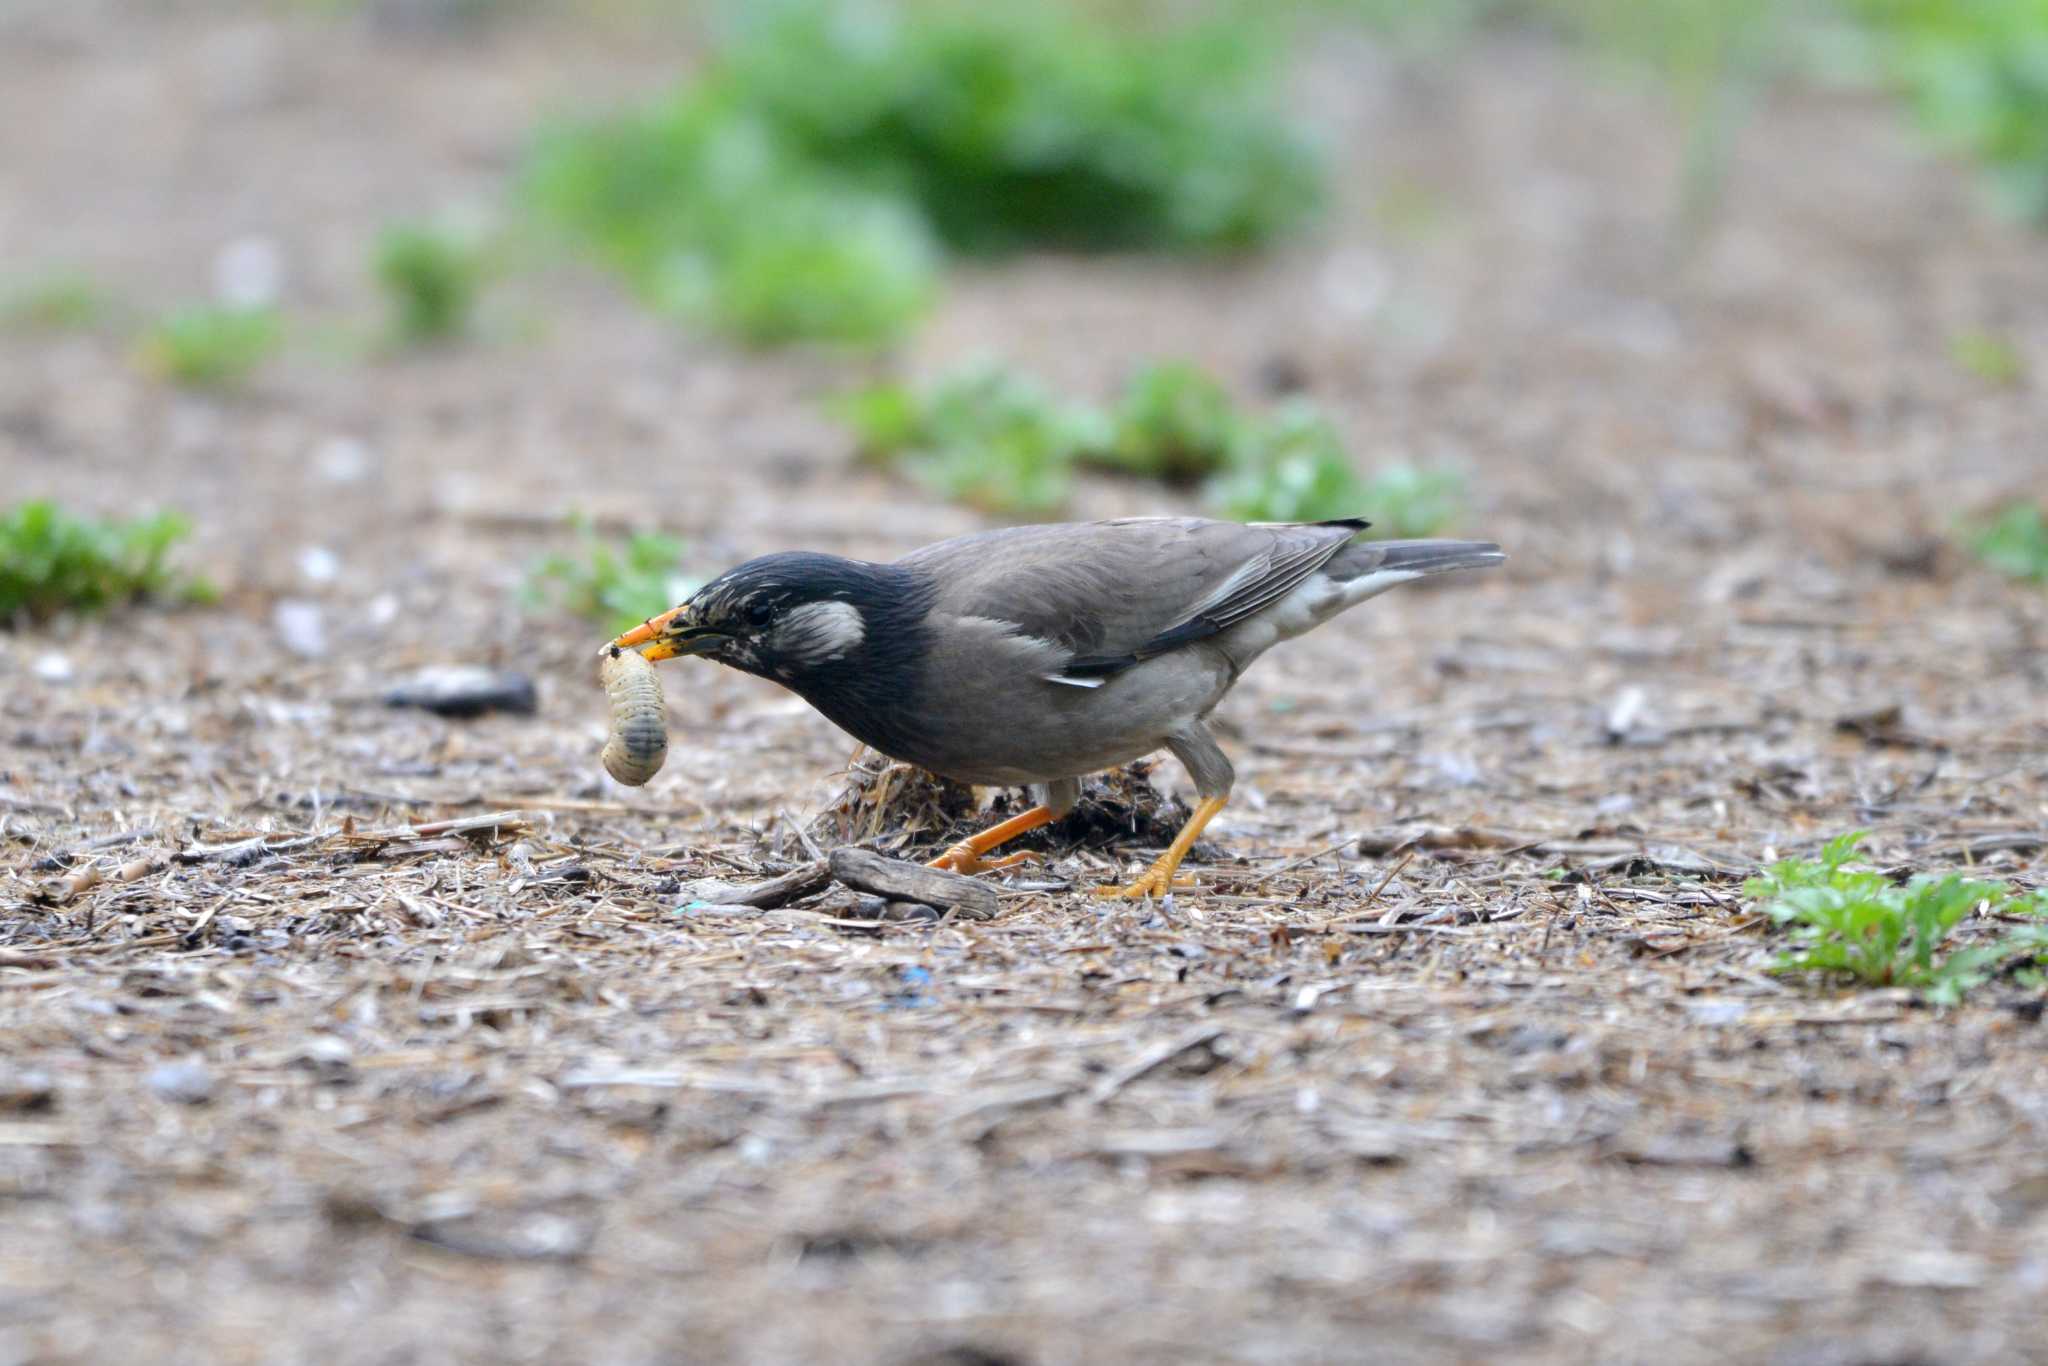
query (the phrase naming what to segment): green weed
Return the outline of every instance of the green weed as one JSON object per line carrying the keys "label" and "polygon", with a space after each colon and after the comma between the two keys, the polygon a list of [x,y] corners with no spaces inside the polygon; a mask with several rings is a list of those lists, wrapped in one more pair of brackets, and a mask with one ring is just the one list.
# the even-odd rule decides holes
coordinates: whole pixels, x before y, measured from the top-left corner
{"label": "green weed", "polygon": [[803,154],[911,201],[950,246],[969,251],[1001,251],[1048,245],[1087,248],[1240,248],[1268,240],[1305,217],[1319,199],[1320,165],[1301,135],[1276,117],[1270,97],[1267,24],[1244,18],[1150,33],[1108,26],[1061,6],[857,6],[825,0],[768,5],[729,53],[725,72],[733,90]]}
{"label": "green weed", "polygon": [[[1923,992],[1935,1004],[1954,1004],[2012,960],[2048,950],[2048,894],[2018,895],[2009,885],[1952,876],[1918,875],[1902,885],[1878,872],[1850,867],[1865,833],[1857,831],[1828,842],[1818,860],[1785,859],[1745,883],[1744,893],[1792,937],[1795,945],[1780,954],[1772,970],[1782,973],[1821,973],[1848,977],[1862,984],[1907,987]],[[2028,919],[2018,926],[2005,926],[1990,940],[1958,948],[1946,944],[1952,930],[1980,906],[2021,914]]]}
{"label": "green weed", "polygon": [[1088,462],[1129,474],[1160,479],[1170,484],[1194,484],[1231,466],[1245,437],[1245,426],[1227,392],[1213,377],[1186,362],[1164,362],[1147,367],[1134,376],[1112,416],[1113,435],[1105,448],[1083,454]]}
{"label": "green weed", "polygon": [[2023,377],[2024,365],[2018,350],[2004,338],[1986,332],[1967,332],[1952,338],[1950,348],[1951,356],[1960,369],[1990,384],[2003,386],[2017,383]]}
{"label": "green weed", "polygon": [[2037,0],[1851,0],[1851,10],[1875,37],[1880,62],[1911,103],[1923,124],[1937,137],[1984,162],[2002,196],[2020,212],[2036,218],[2048,217],[2048,10]]}
{"label": "green weed", "polygon": [[1373,524],[1371,535],[1380,538],[1418,538],[1432,536],[1447,530],[1464,515],[1464,483],[1456,474],[1439,470],[1426,470],[1408,465],[1392,465],[1381,470],[1366,482],[1360,493],[1358,508]]}
{"label": "green weed", "polygon": [[2037,583],[2048,584],[2048,518],[2040,504],[2027,502],[2014,502],[2005,506],[1989,521],[1972,529],[1969,534],[1970,549],[1984,562],[2012,577]]}
{"label": "green weed", "polygon": [[105,521],[72,516],[47,499],[18,503],[0,513],[0,625],[44,620],[65,612],[94,613],[143,598],[171,601],[210,601],[215,592],[205,581],[178,572],[169,564],[172,549],[189,534],[189,524],[170,513],[126,521]]}
{"label": "green weed", "polygon": [[694,585],[676,572],[683,547],[678,540],[657,534],[635,533],[621,547],[606,543],[584,519],[573,519],[579,542],[575,551],[550,555],[537,562],[529,573],[525,594],[529,609],[565,612],[582,617],[609,634],[618,634],[674,606],[688,595]]}
{"label": "green weed", "polygon": [[88,330],[103,321],[110,309],[110,301],[104,290],[87,275],[64,270],[14,286],[0,293],[0,326],[27,331],[59,332]]}
{"label": "green weed", "polygon": [[1374,538],[1423,538],[1448,529],[1463,512],[1463,482],[1454,474],[1400,465],[1386,467],[1368,479],[1361,478],[1336,429],[1320,411],[1303,399],[1284,403],[1269,420],[1250,425],[1233,467],[1210,488],[1210,501],[1227,516],[1252,521],[1309,521],[1362,516],[1373,524],[1368,534]]}
{"label": "green weed", "polygon": [[203,387],[223,387],[242,381],[278,348],[283,330],[275,313],[270,310],[197,305],[173,314],[153,327],[143,339],[143,363],[154,372],[177,383]]}
{"label": "green weed", "polygon": [[379,238],[372,262],[373,272],[386,297],[393,335],[403,343],[417,345],[447,341],[467,331],[486,271],[484,252],[474,240],[463,234],[444,228],[407,224],[387,228]]}
{"label": "green weed", "polygon": [[1206,481],[1204,500],[1220,514],[1245,520],[1292,521],[1366,515],[1378,536],[1427,536],[1454,522],[1462,506],[1462,486],[1455,476],[1395,465],[1369,480],[1360,478],[1333,425],[1312,403],[1297,398],[1266,416],[1237,409],[1218,381],[1185,362],[1165,362],[1142,369],[1110,409],[1060,400],[1036,382],[998,367],[981,367],[946,378],[922,392],[901,384],[883,384],[841,399],[834,409],[854,432],[862,461],[904,471],[939,494],[1003,516],[1054,511],[1066,500],[1070,471],[1079,466],[1183,485]]}
{"label": "green weed", "polygon": [[1266,85],[1245,27],[1162,34],[1122,33],[1040,6],[899,9],[822,0],[789,0],[752,9],[700,79],[649,109],[544,134],[524,178],[530,202],[627,277],[654,305],[758,345],[808,339],[871,345],[897,337],[924,311],[936,289],[937,243],[979,252],[1034,246],[1232,248],[1264,241],[1307,214],[1318,194],[1317,164],[1301,139],[1264,109]]}
{"label": "green weed", "polygon": [[840,413],[854,429],[862,459],[877,465],[899,468],[941,496],[999,515],[1025,515],[1054,511],[1066,500],[1071,470],[1082,449],[1106,444],[1106,423],[1093,411],[1060,403],[1038,384],[999,367],[974,368],[944,379],[921,395],[901,385],[883,385],[855,395],[841,404]]}
{"label": "green weed", "polygon": [[1300,399],[1287,401],[1248,443],[1233,469],[1212,484],[1209,500],[1228,517],[1250,521],[1308,521],[1360,515],[1365,489],[1333,424],[1312,404]]}
{"label": "green weed", "polygon": [[527,190],[533,202],[628,278],[651,305],[684,320],[761,346],[799,340],[876,344],[898,335],[925,309],[935,289],[936,255],[925,224],[893,199],[867,191],[797,156],[771,125],[737,107],[717,88],[695,89],[655,110],[556,132],[543,140],[528,171]]}

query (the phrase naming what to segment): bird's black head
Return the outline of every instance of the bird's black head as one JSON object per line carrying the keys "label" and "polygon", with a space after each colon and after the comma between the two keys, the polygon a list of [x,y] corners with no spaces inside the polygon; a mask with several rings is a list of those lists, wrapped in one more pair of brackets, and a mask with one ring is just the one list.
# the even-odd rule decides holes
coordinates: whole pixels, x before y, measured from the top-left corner
{"label": "bird's black head", "polygon": [[908,604],[896,569],[820,554],[787,551],[758,558],[719,575],[680,606],[619,639],[620,646],[639,646],[649,659],[698,654],[742,670],[795,686],[825,672],[836,672],[868,655],[877,631],[902,628],[897,619]]}

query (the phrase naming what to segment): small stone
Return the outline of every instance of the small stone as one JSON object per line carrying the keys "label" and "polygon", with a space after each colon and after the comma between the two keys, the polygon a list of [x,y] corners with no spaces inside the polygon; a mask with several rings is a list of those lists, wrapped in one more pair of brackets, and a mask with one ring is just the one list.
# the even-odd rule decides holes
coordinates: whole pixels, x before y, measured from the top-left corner
{"label": "small stone", "polygon": [[32,1069],[13,1072],[0,1073],[0,1113],[40,1113],[55,1108],[56,1098],[53,1080],[48,1072]]}
{"label": "small stone", "polygon": [[373,461],[372,453],[366,444],[352,437],[334,436],[322,441],[312,453],[312,465],[319,477],[329,483],[344,485],[359,482],[370,473]]}
{"label": "small stone", "polygon": [[417,708],[448,717],[472,717],[495,711],[529,715],[538,709],[537,689],[532,679],[521,672],[470,665],[428,666],[390,686],[382,697],[387,706]]}
{"label": "small stone", "polygon": [[341,568],[341,560],[335,552],[325,546],[309,545],[301,549],[297,558],[298,569],[303,578],[314,584],[325,584],[333,582],[339,575]]}
{"label": "small stone", "polygon": [[71,681],[75,671],[71,661],[66,655],[52,651],[37,655],[33,665],[33,670],[37,678],[50,683],[61,683]]}
{"label": "small stone", "polygon": [[898,900],[882,902],[876,915],[877,919],[890,922],[909,923],[935,921],[940,918],[939,910],[922,902]]}
{"label": "small stone", "polygon": [[284,260],[281,248],[275,239],[259,235],[246,235],[226,243],[216,255],[213,265],[215,294],[219,302],[229,307],[243,309],[262,309],[274,306],[281,296],[284,274]]}
{"label": "small stone", "polygon": [[304,658],[315,659],[323,657],[328,650],[323,610],[317,603],[300,600],[278,601],[273,610],[273,625],[278,636],[287,649]]}
{"label": "small stone", "polygon": [[151,1069],[144,1081],[150,1091],[161,1099],[178,1104],[197,1105],[212,1099],[215,1084],[213,1075],[203,1062],[193,1059],[162,1063]]}
{"label": "small stone", "polygon": [[316,1066],[345,1067],[351,1062],[353,1054],[352,1046],[345,1040],[333,1035],[324,1034],[311,1036],[301,1045],[300,1058]]}

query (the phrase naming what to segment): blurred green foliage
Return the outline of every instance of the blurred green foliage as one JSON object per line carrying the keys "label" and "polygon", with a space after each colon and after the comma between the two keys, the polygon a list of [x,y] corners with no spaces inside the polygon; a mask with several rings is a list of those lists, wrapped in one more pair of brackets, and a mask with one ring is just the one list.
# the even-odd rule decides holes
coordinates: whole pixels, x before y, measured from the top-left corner
{"label": "blurred green foliage", "polygon": [[1267,421],[1253,424],[1232,465],[1209,489],[1209,503],[1225,516],[1248,521],[1312,521],[1362,516],[1372,523],[1368,535],[1374,539],[1426,537],[1447,530],[1463,513],[1463,483],[1449,471],[1428,471],[1404,464],[1387,465],[1368,478],[1360,476],[1333,423],[1311,403],[1296,398],[1281,405]]}
{"label": "blurred green foliage", "polygon": [[1247,521],[1311,521],[1362,515],[1364,486],[1333,424],[1308,400],[1287,400],[1240,449],[1231,468],[1210,489],[1210,501],[1224,516]]}
{"label": "blurred green foliage", "polygon": [[526,605],[532,610],[567,612],[581,617],[614,636],[672,607],[687,596],[693,585],[677,571],[683,547],[678,540],[657,534],[635,533],[618,547],[602,539],[586,519],[571,518],[578,540],[574,551],[544,556],[529,572],[525,590]]}
{"label": "blurred green foliage", "polygon": [[377,243],[372,263],[374,274],[387,299],[393,335],[404,344],[421,345],[451,340],[467,330],[486,271],[485,251],[471,236],[452,229],[416,224],[398,224],[385,229]]}
{"label": "blurred green foliage", "polygon": [[1961,369],[1991,384],[2006,385],[2016,383],[2024,374],[2023,361],[2016,347],[2006,339],[1994,334],[1979,331],[1960,334],[1951,340],[1951,356]]}
{"label": "blurred green foliage", "polygon": [[108,295],[91,277],[76,271],[55,271],[39,278],[19,282],[0,291],[0,326],[23,330],[56,332],[84,330],[102,322],[111,308]]}
{"label": "blurred green foliage", "polygon": [[274,311],[263,308],[239,308],[207,305],[186,308],[170,315],[149,330],[142,342],[142,358],[148,369],[180,384],[205,387],[223,387],[242,381],[279,347],[282,335],[281,323]]}
{"label": "blurred green foliage", "polygon": [[933,293],[936,255],[925,226],[907,208],[800,158],[767,122],[734,103],[715,79],[652,110],[552,132],[541,140],[528,170],[527,187],[532,201],[624,274],[651,304],[684,320],[760,345],[806,339],[871,344],[895,336],[922,312]]}
{"label": "blurred green foliage", "polygon": [[1268,110],[1257,26],[1240,23],[1146,34],[1103,27],[1054,6],[983,7],[864,5],[837,0],[789,0],[748,9],[703,76],[649,109],[551,131],[540,139],[524,180],[532,202],[627,276],[655,305],[756,344],[806,339],[875,344],[901,334],[933,296],[938,244],[979,252],[1036,246],[1230,248],[1260,243],[1304,217],[1318,200],[1319,166],[1304,140]]}
{"label": "blurred green foliage", "polygon": [[49,500],[22,501],[0,512],[0,625],[44,620],[64,612],[96,612],[142,598],[178,601],[211,600],[215,591],[202,580],[178,573],[168,563],[173,548],[189,534],[189,524],[172,513],[126,521],[107,521],[71,516]]}
{"label": "blurred green foliage", "polygon": [[1034,381],[993,365],[960,372],[921,391],[899,383],[874,386],[839,401],[834,409],[854,432],[861,460],[902,471],[941,495],[999,515],[1035,515],[1054,511],[1066,500],[1071,470],[1079,466],[1182,485],[1205,482],[1205,501],[1220,514],[1247,520],[1312,520],[1365,515],[1377,536],[1424,537],[1448,527],[1462,511],[1462,485],[1455,475],[1393,465],[1369,480],[1359,477],[1335,427],[1311,402],[1293,399],[1266,416],[1242,412],[1214,378],[1185,362],[1163,362],[1139,370],[1110,410],[1060,400]]}
{"label": "blurred green foliage", "polygon": [[921,393],[901,384],[880,385],[852,395],[838,405],[838,413],[854,431],[860,458],[871,464],[900,469],[941,496],[1000,515],[1044,513],[1057,509],[1067,498],[1071,469],[1082,449],[1104,445],[1107,427],[1097,413],[1058,401],[1036,382],[997,366],[981,366],[950,375]]}
{"label": "blurred green foliage", "polygon": [[1993,517],[1970,530],[1968,538],[1972,550],[1983,562],[2012,577],[2036,583],[2048,584],[2048,516],[2039,503],[2013,502],[2005,506]]}
{"label": "blurred green foliage", "polygon": [[802,0],[756,7],[728,55],[724,75],[739,102],[756,111],[801,153],[917,205],[949,245],[973,252],[1053,245],[1088,248],[1230,248],[1257,245],[1298,222],[1317,202],[1320,168],[1306,142],[1273,113],[1266,76],[1273,25],[1244,21],[1214,22],[1151,32],[1110,27],[1057,4],[903,6]]}
{"label": "blurred green foliage", "polygon": [[1111,438],[1106,446],[1082,453],[1086,462],[1174,484],[1193,484],[1220,472],[1234,462],[1246,428],[1226,390],[1213,377],[1187,362],[1165,362],[1145,367],[1134,376],[1113,413]]}
{"label": "blurred green foliage", "polygon": [[[1826,68],[1861,81],[1877,78],[1898,87],[1930,132],[1985,164],[2003,197],[2024,214],[2048,221],[2048,0],[1347,0],[1302,0],[1306,13],[1343,17],[1414,45],[1447,48],[1489,26],[1536,28],[1648,73],[1669,96],[1687,137],[1680,222],[1695,230],[1718,196],[1732,136],[1751,91],[1774,70]],[[1269,7],[1236,0],[1245,12],[1267,12]]]}
{"label": "blurred green foliage", "polygon": [[1880,65],[1900,87],[1929,131],[1985,162],[2003,195],[2024,214],[2048,219],[2048,0],[1846,0],[1853,12],[1875,37]]}
{"label": "blurred green foliage", "polygon": [[1720,201],[1732,142],[1753,91],[1771,58],[1782,50],[1780,21],[1791,6],[1783,0],[1541,0],[1541,7],[1596,50],[1631,62],[1651,73],[1672,102],[1685,138],[1677,211],[1678,228],[1682,236],[1697,238]]}
{"label": "blurred green foliage", "polygon": [[1374,524],[1370,534],[1375,538],[1402,539],[1433,536],[1449,529],[1464,516],[1464,481],[1454,472],[1397,464],[1382,468],[1366,482],[1356,506]]}

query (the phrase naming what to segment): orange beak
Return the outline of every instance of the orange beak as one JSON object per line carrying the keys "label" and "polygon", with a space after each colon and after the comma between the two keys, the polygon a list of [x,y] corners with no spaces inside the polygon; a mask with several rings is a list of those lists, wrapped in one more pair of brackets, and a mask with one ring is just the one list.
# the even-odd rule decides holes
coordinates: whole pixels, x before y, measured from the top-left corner
{"label": "orange beak", "polygon": [[729,634],[713,628],[690,625],[687,618],[688,604],[684,604],[649,619],[614,639],[604,649],[634,649],[651,662],[701,653],[714,647]]}

